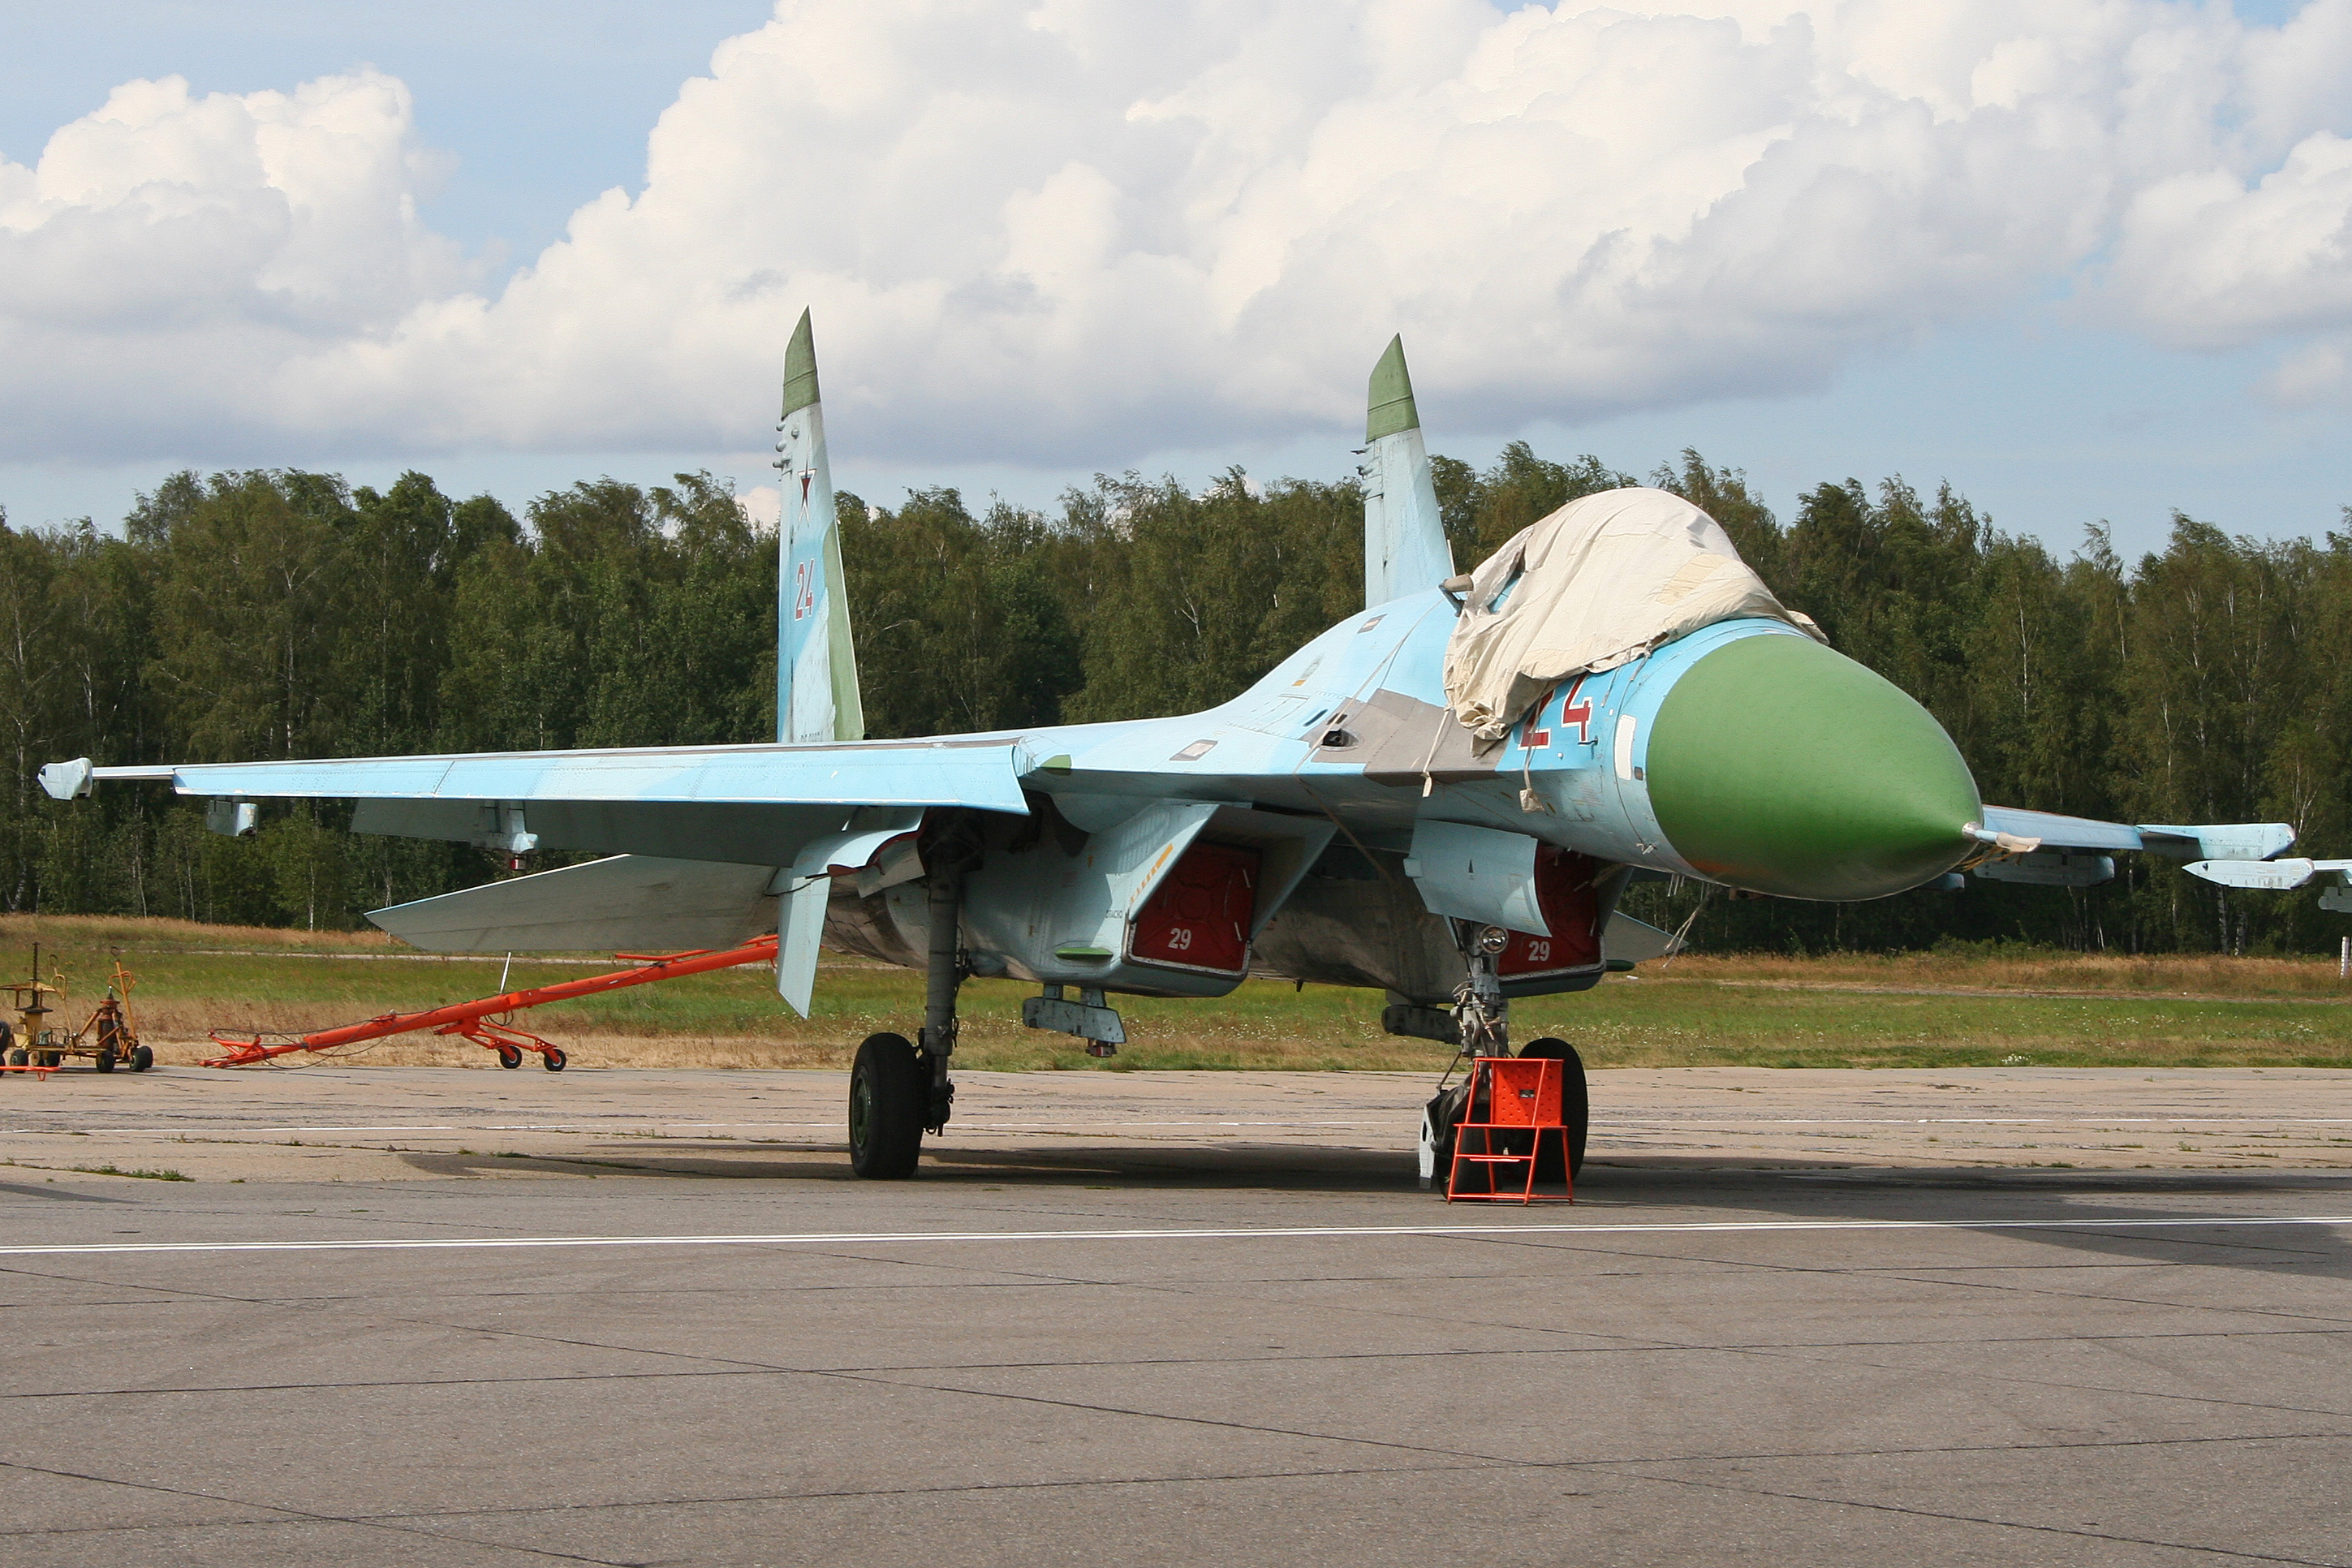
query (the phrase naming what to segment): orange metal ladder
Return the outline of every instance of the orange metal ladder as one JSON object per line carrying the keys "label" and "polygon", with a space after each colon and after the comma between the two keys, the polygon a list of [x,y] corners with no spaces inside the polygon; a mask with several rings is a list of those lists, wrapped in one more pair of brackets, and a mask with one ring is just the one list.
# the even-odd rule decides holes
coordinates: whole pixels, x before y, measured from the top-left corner
{"label": "orange metal ladder", "polygon": [[[1562,1113],[1566,1063],[1548,1058],[1474,1058],[1464,1120],[1456,1125],[1446,1190],[1447,1201],[1537,1201],[1536,1171],[1547,1135],[1558,1135],[1564,1174],[1569,1160],[1569,1134]],[[1520,1191],[1504,1191],[1496,1178],[1503,1169],[1516,1163],[1525,1165],[1526,1182]],[[1530,1140],[1524,1152],[1497,1151],[1497,1132]],[[1463,1191],[1465,1166],[1485,1174],[1485,1192]],[[1572,1201],[1572,1185],[1558,1196],[1540,1194],[1549,1201]],[[1478,1135],[1480,1148],[1473,1152],[1466,1146],[1472,1134]]]}

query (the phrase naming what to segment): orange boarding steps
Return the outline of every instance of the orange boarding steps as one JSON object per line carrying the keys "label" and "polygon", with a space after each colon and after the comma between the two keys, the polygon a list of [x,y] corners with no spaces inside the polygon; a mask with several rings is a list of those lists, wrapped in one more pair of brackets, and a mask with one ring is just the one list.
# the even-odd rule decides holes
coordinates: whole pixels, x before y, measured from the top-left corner
{"label": "orange boarding steps", "polygon": [[[1456,1125],[1446,1190],[1447,1201],[1572,1201],[1572,1185],[1555,1194],[1536,1193],[1537,1167],[1547,1136],[1558,1135],[1563,1175],[1568,1166],[1568,1131],[1562,1116],[1566,1063],[1550,1058],[1479,1058],[1472,1061],[1470,1089],[1463,1121]],[[1512,1165],[1525,1166],[1525,1185],[1518,1191],[1505,1190],[1499,1178]],[[1486,1191],[1464,1190],[1465,1168],[1482,1177]],[[1496,1133],[1511,1134],[1505,1148],[1497,1149]],[[1478,1135],[1478,1151],[1466,1148],[1473,1133]],[[1510,1145],[1527,1144],[1517,1152]]]}

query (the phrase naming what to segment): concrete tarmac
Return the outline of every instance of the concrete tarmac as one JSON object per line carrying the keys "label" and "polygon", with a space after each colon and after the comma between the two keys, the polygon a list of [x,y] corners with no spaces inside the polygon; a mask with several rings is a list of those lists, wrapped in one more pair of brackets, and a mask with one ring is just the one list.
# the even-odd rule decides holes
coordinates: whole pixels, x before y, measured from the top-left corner
{"label": "concrete tarmac", "polygon": [[1572,1206],[1445,1205],[1410,1179],[1411,1112],[1428,1084],[1392,1075],[972,1074],[941,1155],[904,1184],[848,1180],[839,1151],[840,1075],[316,1068],[278,1073],[65,1076],[1,1090],[0,1564],[1045,1563],[2352,1564],[2352,1075],[2307,1072],[1599,1073],[1592,1160]]}

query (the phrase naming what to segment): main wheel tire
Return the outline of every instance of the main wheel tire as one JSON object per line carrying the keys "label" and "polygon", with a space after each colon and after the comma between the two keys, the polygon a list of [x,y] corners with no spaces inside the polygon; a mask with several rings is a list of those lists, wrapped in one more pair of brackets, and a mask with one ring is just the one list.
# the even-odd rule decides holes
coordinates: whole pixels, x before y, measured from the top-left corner
{"label": "main wheel tire", "polygon": [[117,1064],[117,1058],[110,1046],[100,1049],[94,1062],[95,1070],[100,1073],[110,1073],[115,1070]]}
{"label": "main wheel tire", "polygon": [[1538,1164],[1537,1178],[1539,1182],[1560,1182],[1580,1175],[1584,1158],[1589,1121],[1589,1091],[1584,1066],[1575,1047],[1554,1037],[1529,1041],[1518,1053],[1521,1058],[1554,1058],[1566,1064],[1561,1115],[1568,1130],[1567,1170],[1561,1171],[1557,1143],[1547,1140]]}
{"label": "main wheel tire", "polygon": [[500,1068],[508,1070],[518,1069],[521,1067],[523,1054],[520,1048],[510,1045],[501,1045],[496,1047],[496,1056]]}
{"label": "main wheel tire", "polygon": [[568,1063],[568,1057],[561,1048],[550,1047],[543,1056],[543,1066],[548,1072],[562,1072]]}
{"label": "main wheel tire", "polygon": [[153,1055],[152,1049],[141,1044],[131,1051],[130,1058],[131,1071],[142,1073],[150,1069],[153,1063]]}
{"label": "main wheel tire", "polygon": [[848,1112],[850,1156],[854,1173],[866,1179],[905,1179],[917,1169],[930,1089],[915,1047],[901,1035],[878,1032],[867,1037],[858,1048],[853,1068]]}

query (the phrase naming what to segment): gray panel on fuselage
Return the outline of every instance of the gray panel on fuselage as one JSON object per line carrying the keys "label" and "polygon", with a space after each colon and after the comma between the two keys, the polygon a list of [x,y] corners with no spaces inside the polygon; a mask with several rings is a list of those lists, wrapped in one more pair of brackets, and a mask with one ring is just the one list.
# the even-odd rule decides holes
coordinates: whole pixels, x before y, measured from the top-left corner
{"label": "gray panel on fuselage", "polygon": [[1468,783],[1493,776],[1501,747],[1494,746],[1484,759],[1476,752],[1474,736],[1454,719],[1449,709],[1383,688],[1364,701],[1336,715],[1326,731],[1344,734],[1346,744],[1317,744],[1310,756],[1313,763],[1360,765],[1367,779],[1381,784],[1419,787],[1426,775],[1440,784]]}

